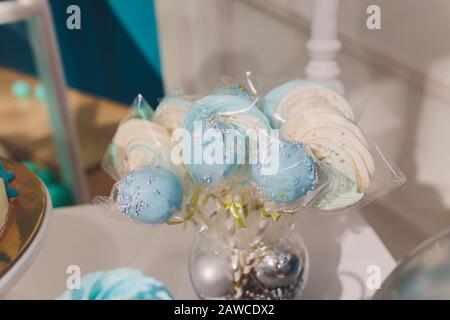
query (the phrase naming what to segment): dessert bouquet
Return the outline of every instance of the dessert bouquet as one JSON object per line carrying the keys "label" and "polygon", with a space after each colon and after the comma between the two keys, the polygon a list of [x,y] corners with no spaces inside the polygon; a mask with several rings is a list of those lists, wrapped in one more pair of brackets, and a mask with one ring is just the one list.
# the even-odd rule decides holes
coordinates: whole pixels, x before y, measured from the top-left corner
{"label": "dessert bouquet", "polygon": [[364,205],[403,183],[405,178],[392,162],[388,162],[377,146],[367,138],[355,122],[352,108],[345,98],[332,89],[320,84],[302,80],[293,80],[276,87],[264,94],[247,78],[247,86],[224,78],[216,90],[205,96],[185,94],[182,89],[174,89],[161,101],[154,112],[142,96],[138,96],[132,106],[129,116],[121,122],[103,160],[103,168],[117,181],[109,197],[96,199],[111,211],[127,216],[133,221],[146,224],[195,225],[199,235],[193,246],[189,264],[192,284],[199,297],[206,299],[291,299],[297,296],[306,283],[309,267],[307,250],[293,226],[292,217],[305,211],[324,212],[347,211]]}

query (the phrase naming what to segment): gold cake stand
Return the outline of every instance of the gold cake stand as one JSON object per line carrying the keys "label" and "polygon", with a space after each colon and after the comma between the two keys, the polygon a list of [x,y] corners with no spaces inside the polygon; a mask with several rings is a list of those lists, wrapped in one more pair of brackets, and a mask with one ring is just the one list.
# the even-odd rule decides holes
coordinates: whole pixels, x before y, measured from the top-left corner
{"label": "gold cake stand", "polygon": [[25,253],[35,239],[42,226],[45,216],[50,213],[46,211],[47,201],[47,193],[43,184],[40,179],[24,166],[15,161],[4,159],[0,159],[3,163],[6,170],[11,171],[15,174],[15,178],[10,184],[12,188],[16,188],[20,193],[17,197],[10,199],[10,204],[7,221],[4,229],[0,235],[0,280],[14,267]]}

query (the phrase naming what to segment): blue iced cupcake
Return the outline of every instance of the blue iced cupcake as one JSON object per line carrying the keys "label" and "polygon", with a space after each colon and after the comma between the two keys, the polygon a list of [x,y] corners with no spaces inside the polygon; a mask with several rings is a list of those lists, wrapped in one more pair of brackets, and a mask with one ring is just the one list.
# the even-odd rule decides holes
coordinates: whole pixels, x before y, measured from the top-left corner
{"label": "blue iced cupcake", "polygon": [[57,299],[64,300],[172,300],[173,298],[171,294],[164,284],[150,277],[144,275],[141,271],[133,269],[124,268],[107,271],[100,271],[89,274],[83,277],[81,281],[81,287],[78,289],[67,290]]}

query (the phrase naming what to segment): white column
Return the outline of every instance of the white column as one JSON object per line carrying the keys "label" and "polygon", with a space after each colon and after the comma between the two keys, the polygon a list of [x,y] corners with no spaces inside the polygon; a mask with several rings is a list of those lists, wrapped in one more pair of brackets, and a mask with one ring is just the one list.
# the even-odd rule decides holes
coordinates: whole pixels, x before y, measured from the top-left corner
{"label": "white column", "polygon": [[336,59],[338,52],[341,47],[341,44],[337,37],[339,6],[339,0],[313,0],[313,11],[311,31],[311,37],[307,44],[307,48],[310,56],[310,60],[307,65],[305,71],[306,78],[315,81],[321,82],[331,86],[341,92],[345,91],[339,78],[340,69]]}

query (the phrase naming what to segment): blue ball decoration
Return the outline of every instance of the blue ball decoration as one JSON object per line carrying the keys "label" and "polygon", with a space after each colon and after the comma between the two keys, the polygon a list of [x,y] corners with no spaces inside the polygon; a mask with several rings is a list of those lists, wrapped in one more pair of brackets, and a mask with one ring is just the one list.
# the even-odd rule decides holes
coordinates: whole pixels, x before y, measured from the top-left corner
{"label": "blue ball decoration", "polygon": [[[253,165],[251,171],[253,181],[266,197],[277,203],[289,204],[294,202],[313,190],[317,180],[317,172],[316,165],[312,157],[306,151],[303,144],[281,141],[277,142],[278,146],[279,156],[267,157],[263,159],[259,159],[258,163]],[[278,157],[278,169],[270,172],[262,172],[263,166],[267,168],[271,167],[276,169],[276,162]],[[262,173],[270,173],[265,175]]]}
{"label": "blue ball decoration", "polygon": [[13,82],[11,89],[13,95],[17,98],[21,99],[25,99],[29,97],[30,93],[30,88],[29,84],[26,81],[20,80]]}
{"label": "blue ball decoration", "polygon": [[149,224],[161,224],[165,222],[181,207],[183,198],[183,188],[181,183],[177,176],[171,171],[160,167],[152,166],[148,166],[132,172],[117,184],[117,206],[118,210],[137,222]]}
{"label": "blue ball decoration", "polygon": [[49,168],[50,167],[37,165],[30,161],[22,161],[21,163],[40,178],[44,183],[47,187],[48,186],[52,184],[56,181],[56,178],[54,172]]}
{"label": "blue ball decoration", "polygon": [[70,205],[74,203],[74,200],[70,188],[64,185],[60,184],[50,183],[52,184],[46,185],[49,192],[53,207],[56,208],[62,207]]}
{"label": "blue ball decoration", "polygon": [[43,181],[46,186],[48,186],[54,183],[55,181],[55,175],[53,171],[50,168],[46,167],[41,168],[43,169],[38,169],[37,174],[39,178]]}
{"label": "blue ball decoration", "polygon": [[88,274],[81,279],[81,287],[78,289],[67,290],[57,299],[64,300],[173,300],[173,296],[169,291],[164,284],[151,277],[144,275],[141,271],[128,268],[121,268],[107,271],[100,271]]}
{"label": "blue ball decoration", "polygon": [[46,90],[44,86],[40,83],[34,88],[34,96],[38,99],[42,101],[44,101],[46,98]]}

